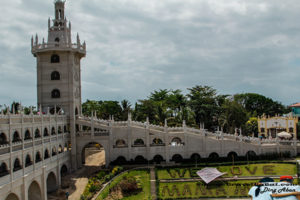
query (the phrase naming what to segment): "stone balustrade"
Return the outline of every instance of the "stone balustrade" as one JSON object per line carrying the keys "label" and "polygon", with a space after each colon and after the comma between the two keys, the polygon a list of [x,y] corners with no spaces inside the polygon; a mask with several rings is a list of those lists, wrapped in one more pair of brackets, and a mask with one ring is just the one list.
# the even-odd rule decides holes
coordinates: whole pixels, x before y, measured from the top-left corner
{"label": "stone balustrade", "polygon": [[70,44],[66,43],[59,43],[53,42],[55,43],[51,43],[33,44],[31,50],[33,54],[40,51],[48,51],[52,49],[57,49],[59,46],[60,50],[67,50],[78,51],[83,54],[85,55],[86,53],[86,46],[84,42],[83,44],[77,43]]}

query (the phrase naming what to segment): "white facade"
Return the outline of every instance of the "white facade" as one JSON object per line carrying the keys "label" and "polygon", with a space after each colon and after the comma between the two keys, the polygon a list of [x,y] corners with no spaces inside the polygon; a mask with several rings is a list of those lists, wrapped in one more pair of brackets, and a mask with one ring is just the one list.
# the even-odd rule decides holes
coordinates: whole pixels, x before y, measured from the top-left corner
{"label": "white facade", "polygon": [[40,115],[28,115],[9,113],[0,115],[0,198],[6,200],[47,200],[47,191],[53,191],[60,186],[61,177],[65,172],[75,170],[84,163],[84,149],[91,143],[98,143],[104,147],[105,153],[106,165],[115,160],[124,161],[130,161],[153,160],[157,163],[162,162],[178,161],[191,158],[211,158],[252,155],[257,155],[272,152],[282,152],[289,151],[293,155],[297,155],[297,141],[293,140],[283,144],[274,139],[259,140],[258,138],[253,138],[231,135],[220,132],[212,133],[202,129],[187,128],[184,122],[182,127],[157,126],[146,123],[132,121],[129,114],[128,121],[118,122],[111,120],[101,120],[94,117],[82,117],[81,112],[81,90],[80,59],[86,55],[86,44],[81,42],[78,35],[77,40],[73,45],[71,38],[71,23],[67,23],[64,13],[64,0],[55,0],[55,20],[48,20],[48,39],[46,44],[44,38],[40,44],[37,36],[31,42],[32,52],[37,60],[37,93]]}

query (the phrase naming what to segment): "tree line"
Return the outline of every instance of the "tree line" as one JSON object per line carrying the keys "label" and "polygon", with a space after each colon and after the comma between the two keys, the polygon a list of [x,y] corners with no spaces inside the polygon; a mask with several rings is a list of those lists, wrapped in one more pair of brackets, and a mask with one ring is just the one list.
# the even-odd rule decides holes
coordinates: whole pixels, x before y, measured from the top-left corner
{"label": "tree line", "polygon": [[84,115],[90,115],[96,111],[97,118],[108,119],[113,115],[115,120],[127,120],[129,111],[132,115],[132,119],[138,121],[146,121],[147,116],[151,124],[162,125],[167,121],[168,126],[182,126],[183,120],[185,120],[186,124],[191,127],[199,128],[200,124],[204,124],[204,128],[214,132],[219,127],[225,132],[234,133],[236,128],[241,128],[243,135],[248,135],[257,134],[257,117],[262,115],[273,116],[277,114],[281,115],[290,112],[290,109],[279,102],[259,94],[253,93],[248,93],[229,95],[218,94],[216,90],[209,86],[204,86],[199,85],[187,89],[187,94],[183,94],[181,90],[172,90],[164,89],[156,90],[149,95],[146,99],[138,100],[133,107],[128,100],[116,101],[104,101],[88,100],[82,104],[82,111]]}

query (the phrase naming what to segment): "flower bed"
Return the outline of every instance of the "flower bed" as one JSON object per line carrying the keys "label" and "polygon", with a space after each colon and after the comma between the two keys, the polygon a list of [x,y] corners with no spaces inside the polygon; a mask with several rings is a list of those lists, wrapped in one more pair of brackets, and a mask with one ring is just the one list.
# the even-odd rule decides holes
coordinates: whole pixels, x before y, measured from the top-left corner
{"label": "flower bed", "polygon": [[109,181],[115,176],[124,170],[122,169],[124,168],[117,166],[113,168],[111,172],[105,171],[101,171],[99,172],[94,176],[89,179],[84,191],[80,198],[82,200],[88,200],[92,199],[95,194],[102,188],[103,184],[104,184]]}

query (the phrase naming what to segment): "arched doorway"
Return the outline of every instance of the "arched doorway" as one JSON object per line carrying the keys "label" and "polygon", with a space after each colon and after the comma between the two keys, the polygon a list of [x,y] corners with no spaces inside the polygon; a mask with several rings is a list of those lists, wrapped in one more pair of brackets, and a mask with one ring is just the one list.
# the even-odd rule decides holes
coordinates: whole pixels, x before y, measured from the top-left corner
{"label": "arched doorway", "polygon": [[257,159],[257,156],[255,152],[253,151],[248,151],[246,154],[247,161],[248,160],[253,160]]}
{"label": "arched doorway", "polygon": [[160,155],[155,155],[153,159],[154,163],[159,164],[163,161],[163,157]]}
{"label": "arched doorway", "polygon": [[127,161],[125,157],[123,156],[118,156],[120,157],[116,157],[118,158],[114,160],[113,163],[118,165],[122,165],[127,163]]}
{"label": "arched doorway", "polygon": [[63,177],[67,175],[68,173],[68,169],[66,165],[65,164],[61,167],[60,174],[61,172],[61,177]]}
{"label": "arched doorway", "polygon": [[199,162],[201,158],[201,157],[198,153],[194,153],[192,154],[190,160],[191,158],[191,161],[195,162]]}
{"label": "arched doorway", "polygon": [[55,174],[52,172],[51,171],[48,175],[47,180],[47,193],[49,193],[53,192],[57,190],[57,182]]}
{"label": "arched doorway", "polygon": [[35,181],[33,181],[30,186],[28,190],[28,199],[31,200],[41,200],[42,198],[41,191],[39,186],[37,182]]}
{"label": "arched doorway", "polygon": [[180,154],[176,154],[172,156],[172,161],[176,162],[174,163],[178,163],[182,162],[183,158]]}
{"label": "arched doorway", "polygon": [[12,193],[8,195],[5,200],[19,200],[19,198],[13,193]]}
{"label": "arched doorway", "polygon": [[82,150],[82,164],[86,165],[87,166],[98,166],[105,165],[105,152],[104,147],[100,144],[95,142],[91,142],[84,146],[84,147]]}
{"label": "arched doorway", "polygon": [[211,153],[210,152],[208,159],[210,161],[214,162],[218,161],[219,157],[219,155],[215,152]]}
{"label": "arched doorway", "polygon": [[147,162],[147,158],[146,160],[143,156],[139,155],[138,157],[137,155],[134,161],[136,164],[146,164]]}
{"label": "arched doorway", "polygon": [[237,160],[238,156],[237,153],[232,151],[233,152],[229,152],[227,156],[227,157],[230,161],[234,161]]}

